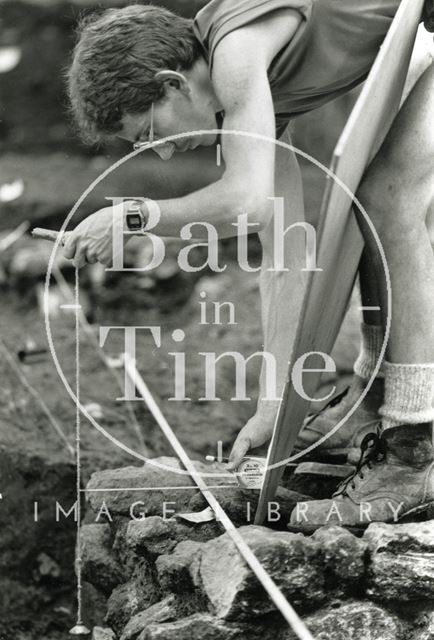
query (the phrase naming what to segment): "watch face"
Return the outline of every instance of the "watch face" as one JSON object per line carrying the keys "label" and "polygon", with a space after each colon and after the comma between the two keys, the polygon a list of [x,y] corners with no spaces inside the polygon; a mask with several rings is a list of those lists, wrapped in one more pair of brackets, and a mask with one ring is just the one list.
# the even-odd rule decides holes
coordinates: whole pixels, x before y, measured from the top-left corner
{"label": "watch face", "polygon": [[142,219],[139,213],[130,213],[126,215],[126,219],[127,225],[129,230],[134,231],[142,229]]}

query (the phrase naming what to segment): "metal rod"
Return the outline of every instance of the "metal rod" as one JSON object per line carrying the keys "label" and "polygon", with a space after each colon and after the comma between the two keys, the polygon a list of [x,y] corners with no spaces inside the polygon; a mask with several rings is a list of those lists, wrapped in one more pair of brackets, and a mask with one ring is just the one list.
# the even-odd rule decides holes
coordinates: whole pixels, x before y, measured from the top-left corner
{"label": "metal rod", "polygon": [[75,296],[75,366],[76,388],[76,484],[77,513],[76,522],[77,527],[76,536],[76,544],[75,561],[77,584],[77,605],[76,624],[70,631],[70,635],[87,635],[91,632],[84,626],[82,618],[82,584],[81,529],[81,452],[80,448],[81,442],[81,420],[80,397],[80,321],[79,316],[80,312],[79,299],[79,271],[77,267],[75,270],[75,288],[74,292]]}

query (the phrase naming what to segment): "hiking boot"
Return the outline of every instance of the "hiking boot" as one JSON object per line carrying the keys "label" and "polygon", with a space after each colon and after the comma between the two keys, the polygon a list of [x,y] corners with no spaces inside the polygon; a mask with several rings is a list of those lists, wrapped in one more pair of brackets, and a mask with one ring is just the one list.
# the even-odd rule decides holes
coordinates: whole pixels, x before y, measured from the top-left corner
{"label": "hiking boot", "polygon": [[[319,413],[308,416],[298,436],[295,446],[295,452],[300,452],[317,443],[316,447],[305,453],[309,459],[334,460],[339,457],[352,462],[358,461],[361,442],[367,434],[377,430],[380,421],[378,411],[383,402],[384,383],[382,378],[376,378],[368,392],[358,407],[336,431],[332,431],[355,405],[366,387],[366,381],[355,374],[351,385],[341,393],[334,397],[329,402]],[[330,434],[326,439],[321,439]]]}
{"label": "hiking boot", "polygon": [[426,510],[429,506],[434,504],[434,450],[432,436],[432,422],[416,425],[406,425],[386,430],[381,436],[372,434],[362,444],[360,462],[353,473],[344,480],[330,499],[312,501],[298,504],[291,514],[290,529],[307,533],[325,525],[338,525],[357,530],[365,528],[372,522],[396,522]]}

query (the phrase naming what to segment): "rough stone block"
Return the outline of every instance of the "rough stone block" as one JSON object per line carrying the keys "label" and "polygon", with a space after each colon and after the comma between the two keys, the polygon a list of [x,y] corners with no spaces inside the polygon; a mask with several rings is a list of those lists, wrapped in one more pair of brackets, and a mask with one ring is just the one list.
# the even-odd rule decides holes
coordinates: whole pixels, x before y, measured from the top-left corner
{"label": "rough stone block", "polygon": [[421,624],[421,628],[418,631],[417,640],[434,640],[434,612],[430,612],[424,616],[424,619]]}
{"label": "rough stone block", "polygon": [[81,531],[81,550],[82,560],[83,578],[107,595],[118,585],[123,582],[125,578],[123,570],[113,553],[111,541],[112,537],[109,524],[87,524],[82,526]]}
{"label": "rough stone block", "polygon": [[[323,571],[317,556],[317,548],[314,542],[300,534],[272,531],[264,527],[249,526],[240,528],[239,532],[285,595],[297,607],[311,608],[325,600]],[[253,616],[259,616],[274,610],[274,606],[266,593],[242,558],[228,535],[225,534],[203,545],[200,567],[200,576],[202,587],[210,602],[213,611],[219,618],[234,619],[249,619]]]}
{"label": "rough stone block", "polygon": [[[98,513],[104,503],[111,513],[132,516],[139,518],[143,515],[157,515],[170,517],[173,511],[185,511],[193,493],[197,490],[192,480],[188,475],[178,472],[183,470],[178,460],[174,458],[160,457],[151,461],[164,466],[157,466],[149,462],[141,467],[126,467],[98,472],[93,474],[87,486],[89,501],[93,510]],[[191,491],[177,488],[177,487],[192,487]],[[101,490],[106,489],[113,489],[106,492]],[[131,492],[130,488],[136,489]]]}
{"label": "rough stone block", "polygon": [[263,627],[259,628],[256,626],[239,623],[231,623],[214,617],[208,614],[200,613],[177,621],[158,624],[153,624],[146,628],[137,640],[197,640],[201,639],[212,640],[250,640],[259,635],[264,639],[274,637],[271,630],[267,630]]}
{"label": "rough stone block", "polygon": [[176,599],[174,595],[170,595],[159,602],[133,616],[125,627],[120,640],[135,640],[142,632],[149,624],[171,621],[176,619],[176,606],[175,608]]}
{"label": "rough stone block", "polygon": [[203,604],[198,598],[192,597],[190,594],[185,597],[171,595],[134,616],[126,626],[120,640],[134,640],[143,635],[145,631],[150,625],[175,621],[183,619],[201,611],[205,611]]}
{"label": "rough stone block", "polygon": [[[304,619],[306,625],[316,640],[404,640],[410,636],[405,627],[399,619],[384,609],[370,602],[346,602],[336,608],[322,609]],[[296,640],[295,634],[288,630],[283,636],[282,640]]]}
{"label": "rough stone block", "polygon": [[104,625],[104,620],[107,608],[107,600],[106,596],[92,585],[86,581],[82,581],[82,599],[83,617],[88,627],[94,627],[92,626],[103,627]]}
{"label": "rough stone block", "polygon": [[434,520],[426,522],[390,525],[378,523],[371,524],[363,537],[370,549],[370,561],[368,575],[368,594],[381,600],[402,602],[409,601],[432,600],[434,596]]}
{"label": "rough stone block", "polygon": [[93,628],[92,635],[92,640],[115,640],[115,635],[112,629],[97,626]]}
{"label": "rough stone block", "polygon": [[199,542],[185,541],[179,543],[172,554],[162,555],[156,560],[156,566],[159,582],[163,590],[178,593],[183,593],[194,590],[199,584],[198,574],[201,555],[205,545]]}
{"label": "rough stone block", "polygon": [[430,521],[398,524],[372,523],[366,531],[363,537],[369,547],[371,553],[405,553],[410,552],[423,553],[434,553],[434,519]]}
{"label": "rough stone block", "polygon": [[127,545],[134,553],[139,554],[144,551],[152,554],[159,555],[172,551],[176,544],[176,521],[172,519],[164,519],[158,516],[150,516],[143,520],[129,522],[127,528],[125,539]]}
{"label": "rough stone block", "polygon": [[160,593],[154,589],[152,583],[149,586],[148,590],[144,591],[143,585],[138,584],[137,580],[132,580],[115,588],[110,597],[107,604],[107,608],[106,621],[115,632],[120,635],[125,626],[133,616],[158,601]]}
{"label": "rough stone block", "polygon": [[351,583],[359,587],[365,576],[365,570],[367,550],[367,543],[351,534],[348,530],[337,526],[319,528],[312,536],[312,541],[316,543],[319,555],[322,560],[323,566],[328,575],[331,587],[338,583],[344,587]]}
{"label": "rough stone block", "polygon": [[177,518],[164,519],[158,516],[149,516],[139,521],[129,521],[125,533],[116,537],[115,546],[117,548],[124,544],[124,553],[136,555],[148,554],[157,556],[171,552],[176,546],[178,542],[189,540],[195,542],[205,542],[222,534],[222,528],[215,522],[193,524]]}

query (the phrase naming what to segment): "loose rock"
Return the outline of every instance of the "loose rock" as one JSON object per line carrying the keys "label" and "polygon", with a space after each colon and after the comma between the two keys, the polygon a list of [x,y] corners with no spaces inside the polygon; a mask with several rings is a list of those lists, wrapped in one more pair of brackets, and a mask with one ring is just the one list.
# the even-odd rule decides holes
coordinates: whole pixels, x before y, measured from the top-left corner
{"label": "loose rock", "polygon": [[[365,640],[369,639],[382,640],[403,640],[408,637],[405,627],[399,619],[382,608],[370,602],[350,602],[333,609],[321,610],[305,618],[304,622],[314,637],[318,640]],[[295,634],[289,631],[282,637],[286,640],[296,640]]]}
{"label": "loose rock", "polygon": [[132,618],[125,628],[120,640],[136,640],[139,636],[142,637],[146,629],[152,624],[170,622],[184,618],[204,610],[203,604],[201,601],[190,596],[184,597],[170,595],[161,601],[142,611]]}
{"label": "loose rock", "polygon": [[266,630],[265,628],[241,623],[232,623],[224,621],[207,614],[195,614],[195,615],[173,622],[158,624],[153,624],[146,628],[137,640],[197,640],[201,639],[212,640],[251,640],[259,635],[264,640],[267,638],[276,637],[271,630]]}
{"label": "loose rock", "polygon": [[128,546],[135,554],[139,554],[144,551],[157,555],[170,552],[177,545],[176,536],[176,521],[173,519],[166,519],[156,516],[151,516],[143,520],[128,522],[125,542]]}
{"label": "loose rock", "polygon": [[103,628],[97,626],[93,628],[92,636],[92,640],[115,640],[115,635],[112,629],[108,628]]}
{"label": "loose rock", "polygon": [[364,539],[368,544],[371,556],[368,575],[368,594],[382,600],[395,601],[407,601],[432,600],[434,596],[434,520],[426,522],[390,525],[379,523],[371,524],[364,535]]}
{"label": "loose rock", "polygon": [[83,579],[82,586],[83,617],[88,627],[94,627],[92,626],[103,627],[104,625],[104,620],[107,608],[107,598],[98,590],[92,585]]}
{"label": "loose rock", "polygon": [[163,590],[178,593],[184,593],[187,591],[193,591],[199,584],[198,574],[201,555],[205,545],[199,542],[185,541],[178,544],[174,552],[169,555],[161,555],[156,561],[156,566],[159,582]]}
{"label": "loose rock", "polygon": [[177,518],[165,519],[158,516],[150,516],[143,520],[137,521],[131,521],[127,519],[118,526],[115,538],[114,549],[119,557],[128,575],[132,574],[135,566],[140,558],[145,558],[152,561],[159,556],[172,552],[179,542],[189,540],[193,542],[205,542],[222,534],[221,526],[216,522],[197,524],[185,523]]}
{"label": "loose rock", "polygon": [[[300,534],[272,531],[264,527],[248,526],[239,528],[239,532],[285,595],[297,607],[312,608],[325,599],[323,571],[317,559],[316,543]],[[207,543],[203,547],[200,568],[202,587],[210,602],[214,613],[220,618],[233,619],[246,619],[274,611],[274,606],[250,569],[241,557],[228,535],[225,534]]]}
{"label": "loose rock", "polygon": [[126,626],[121,636],[121,640],[135,640],[146,627],[153,623],[157,623],[171,621],[176,618],[175,607],[176,600],[175,596],[171,595],[153,605],[145,610],[138,613],[132,617]]}
{"label": "loose rock", "polygon": [[[188,475],[179,473],[182,469],[181,464],[175,458],[162,457],[152,460],[163,467],[148,462],[141,467],[126,467],[98,472],[93,474],[87,486],[88,492],[88,498],[93,510],[97,513],[104,502],[111,513],[122,514],[139,519],[144,516],[155,515],[170,517],[174,511],[180,511],[185,510],[192,495],[197,490],[192,480]],[[109,489],[119,488],[119,491],[93,491],[99,489]],[[191,491],[175,488],[191,486]],[[143,488],[143,491],[130,491],[131,488]],[[159,488],[154,490],[147,490],[155,487]]]}
{"label": "loose rock", "polygon": [[145,609],[159,600],[160,596],[159,592],[152,583],[148,584],[146,589],[144,585],[133,579],[126,583],[115,588],[110,597],[107,604],[107,610],[106,621],[115,632],[120,635],[125,626],[133,616]]}
{"label": "loose rock", "polygon": [[[103,505],[113,514],[126,515],[135,520],[142,520],[149,516],[157,515],[168,519],[177,513],[188,511],[191,498],[200,492],[191,477],[187,474],[178,459],[171,457],[160,457],[148,462],[141,467],[126,467],[98,472],[93,474],[87,486],[87,497],[94,512],[98,513]],[[213,486],[225,485],[229,482],[235,482],[219,463],[207,464],[197,461],[193,461],[197,471],[207,474],[217,474],[211,476]],[[216,495],[220,492],[218,488]]]}
{"label": "loose rock", "polygon": [[434,612],[431,612],[425,616],[425,618],[422,630],[417,634],[417,640],[434,640]]}
{"label": "loose rock", "polygon": [[107,595],[118,585],[125,580],[124,572],[113,553],[111,546],[111,533],[109,524],[87,524],[82,526],[81,533],[82,555],[82,564],[83,578]]}
{"label": "loose rock", "polygon": [[367,543],[351,534],[348,530],[337,526],[323,527],[319,529],[313,534],[312,539],[317,545],[319,555],[322,560],[324,568],[327,573],[329,583],[328,587],[332,588],[336,586],[340,587],[341,591],[347,590],[349,585],[353,585],[361,589],[364,581],[365,567],[367,548]]}
{"label": "loose rock", "polygon": [[398,554],[401,553],[434,553],[434,520],[429,521],[401,524],[372,523],[366,531],[363,538],[369,546],[371,553],[381,553],[385,552]]}

